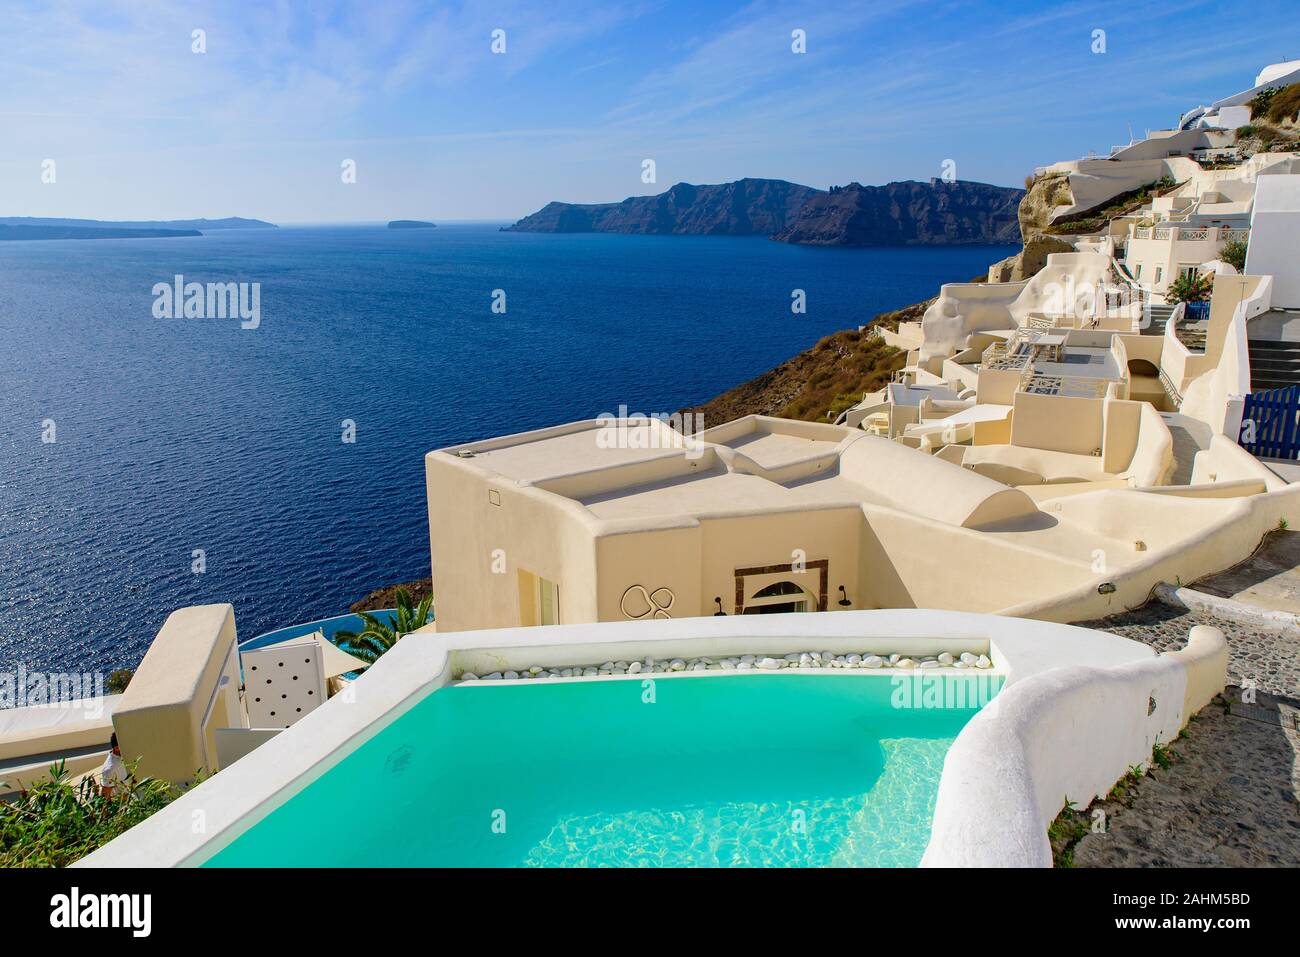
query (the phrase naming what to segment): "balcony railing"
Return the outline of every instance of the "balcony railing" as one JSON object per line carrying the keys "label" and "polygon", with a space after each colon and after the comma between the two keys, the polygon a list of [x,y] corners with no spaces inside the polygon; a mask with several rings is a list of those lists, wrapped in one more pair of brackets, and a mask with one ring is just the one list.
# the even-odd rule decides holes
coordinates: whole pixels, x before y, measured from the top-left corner
{"label": "balcony railing", "polygon": [[1176,226],[1172,227],[1134,227],[1133,239],[1144,240],[1196,242],[1213,242],[1248,241],[1249,228],[1209,227],[1195,227]]}
{"label": "balcony railing", "polygon": [[1037,372],[1032,368],[1028,368],[1022,376],[1019,391],[1029,394],[1040,395],[1055,395],[1088,398],[1105,398],[1109,380],[1067,375],[1048,375]]}

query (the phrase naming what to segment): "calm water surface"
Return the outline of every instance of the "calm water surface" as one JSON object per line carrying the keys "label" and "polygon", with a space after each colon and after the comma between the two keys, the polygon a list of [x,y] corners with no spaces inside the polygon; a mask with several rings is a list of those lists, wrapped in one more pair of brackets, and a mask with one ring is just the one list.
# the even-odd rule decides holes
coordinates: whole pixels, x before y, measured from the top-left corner
{"label": "calm water surface", "polygon": [[[944,756],[975,708],[891,708],[892,680],[884,675],[801,675],[664,678],[656,681],[654,703],[645,703],[641,680],[451,687],[430,695],[263,819],[208,862],[211,866],[526,866],[530,867],[917,866],[928,842]],[[361,793],[370,812],[356,816],[336,840],[339,808],[355,805]]]}
{"label": "calm water surface", "polygon": [[[784,360],[831,332],[863,323],[878,312],[932,296],[941,282],[966,280],[1015,249],[987,247],[854,250],[805,248],[758,239],[502,233],[489,224],[451,224],[434,230],[398,231],[362,226],[216,232],[194,239],[0,243],[0,666],[64,671],[134,666],[170,610],[194,602],[233,601],[241,636],[338,613],[372,588],[429,574],[422,455],[435,447],[618,411],[669,412],[711,396]],[[260,282],[262,325],[243,331],[235,319],[154,319],[152,286],[179,273],[192,282]],[[806,290],[808,314],[790,314],[793,289]],[[505,290],[507,313],[490,312],[494,289]],[[341,442],[344,419],[356,422],[356,443]],[[192,573],[193,550],[205,553],[206,572]],[[55,442],[42,442],[45,421],[53,420]]]}

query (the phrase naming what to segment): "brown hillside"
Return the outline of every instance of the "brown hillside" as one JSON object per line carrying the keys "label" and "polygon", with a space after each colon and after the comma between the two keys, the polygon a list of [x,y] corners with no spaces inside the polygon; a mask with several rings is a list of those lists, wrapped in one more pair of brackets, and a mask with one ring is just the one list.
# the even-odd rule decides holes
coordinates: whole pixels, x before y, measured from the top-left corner
{"label": "brown hillside", "polygon": [[860,401],[863,394],[882,388],[905,360],[904,353],[887,345],[881,339],[866,335],[866,329],[878,325],[894,330],[900,322],[919,320],[934,298],[893,311],[880,314],[861,330],[848,330],[832,334],[773,369],[741,384],[700,405],[683,409],[682,413],[703,413],[705,427],[712,427],[752,413],[813,421],[826,421]]}

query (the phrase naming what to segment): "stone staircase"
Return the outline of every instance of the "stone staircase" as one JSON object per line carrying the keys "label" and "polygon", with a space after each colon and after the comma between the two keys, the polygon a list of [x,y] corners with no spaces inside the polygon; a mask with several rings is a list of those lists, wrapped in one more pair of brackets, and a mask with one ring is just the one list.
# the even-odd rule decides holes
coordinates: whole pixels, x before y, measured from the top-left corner
{"label": "stone staircase", "polygon": [[1190,352],[1201,353],[1205,352],[1207,339],[1208,322],[1189,322],[1185,321],[1179,323],[1174,330],[1178,339]]}
{"label": "stone staircase", "polygon": [[1175,307],[1171,305],[1164,304],[1150,303],[1145,308],[1150,318],[1149,324],[1140,330],[1143,335],[1163,336],[1168,321]]}
{"label": "stone staircase", "polygon": [[1300,341],[1250,339],[1248,343],[1252,392],[1267,391],[1300,384]]}

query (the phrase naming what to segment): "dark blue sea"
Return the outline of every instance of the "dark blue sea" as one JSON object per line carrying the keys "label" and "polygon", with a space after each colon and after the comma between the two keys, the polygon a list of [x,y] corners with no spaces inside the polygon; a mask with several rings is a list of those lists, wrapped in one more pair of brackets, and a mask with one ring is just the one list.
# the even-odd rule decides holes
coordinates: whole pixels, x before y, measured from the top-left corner
{"label": "dark blue sea", "polygon": [[[0,242],[0,669],[93,670],[136,665],[169,611],[194,603],[232,601],[241,640],[270,629],[339,613],[375,587],[428,575],[429,551],[422,456],[440,446],[618,411],[669,412],[706,399],[783,361],[828,333],[864,323],[877,313],[932,296],[944,281],[964,281],[1015,250],[1010,247],[875,249],[808,248],[749,238],[515,234],[499,232],[496,224],[448,224],[434,230],[402,231],[360,226],[214,232],[196,239]],[[190,282],[260,282],[261,325],[242,330],[237,319],[155,319],[153,286],[178,274]],[[793,289],[806,291],[807,314],[791,314]],[[506,314],[490,311],[495,289],[505,291]],[[356,422],[356,443],[341,441],[344,419]],[[206,571],[192,573],[193,550],[205,552]]]}

